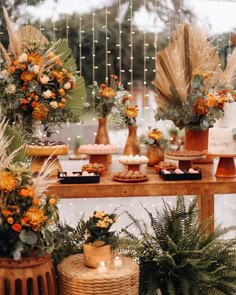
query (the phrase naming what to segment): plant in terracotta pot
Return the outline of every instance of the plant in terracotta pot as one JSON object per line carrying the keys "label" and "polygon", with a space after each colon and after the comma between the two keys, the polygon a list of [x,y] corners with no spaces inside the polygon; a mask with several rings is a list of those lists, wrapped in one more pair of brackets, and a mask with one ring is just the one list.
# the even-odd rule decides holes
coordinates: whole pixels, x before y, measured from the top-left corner
{"label": "plant in terracotta pot", "polygon": [[18,261],[24,257],[39,256],[49,253],[52,249],[53,245],[49,245],[45,237],[46,231],[58,221],[57,200],[56,196],[50,196],[45,193],[50,184],[55,181],[47,177],[55,167],[53,163],[49,164],[45,163],[37,175],[33,175],[24,152],[24,144],[18,132],[8,126],[6,121],[0,122],[0,144],[1,148],[0,171],[0,240],[0,257],[11,258]]}
{"label": "plant in terracotta pot", "polygon": [[[156,77],[153,82],[155,86],[157,95],[156,100],[158,108],[155,117],[156,120],[165,119],[172,120],[176,126],[181,129],[185,128],[185,139],[184,144],[186,149],[192,149],[200,151],[204,151],[208,150],[208,136],[209,128],[213,127],[216,121],[224,116],[224,102],[230,98],[235,92],[233,85],[234,75],[236,67],[235,57],[236,51],[232,55],[230,60],[226,67],[223,71],[220,66],[220,58],[215,47],[209,39],[203,28],[183,22],[173,33],[173,40],[170,45],[163,50],[158,52],[155,60],[156,64]],[[213,162],[207,155],[206,159],[201,160],[201,162]]]}
{"label": "plant in terracotta pot", "polygon": [[83,246],[83,250],[85,265],[95,268],[97,267],[99,262],[109,260],[111,257],[111,246],[117,241],[117,237],[115,235],[115,231],[110,230],[112,226],[117,220],[117,214],[113,213],[109,214],[103,211],[94,211],[87,221],[81,220],[81,227],[84,231],[85,235],[85,242]]}
{"label": "plant in terracotta pot", "polygon": [[178,196],[176,205],[172,207],[165,201],[163,208],[152,213],[144,207],[150,222],[148,224],[132,216],[128,212],[128,215],[133,222],[132,225],[138,229],[138,234],[135,235],[126,229],[124,231],[128,239],[135,242],[129,244],[134,246],[130,250],[133,257],[136,250],[136,259],[138,259],[140,268],[140,294],[157,294],[157,289],[161,295],[169,294],[181,295],[220,294],[234,294],[236,290],[236,241],[234,238],[226,239],[225,235],[236,228],[234,227],[223,228],[220,226],[216,226],[213,232],[209,232],[210,220],[204,224],[199,225],[199,211],[197,207],[197,197],[193,198],[187,206],[183,196]]}
{"label": "plant in terracotta pot", "polygon": [[158,162],[164,161],[164,151],[167,149],[168,145],[168,140],[164,138],[163,132],[159,130],[156,128],[153,129],[149,128],[149,130],[146,134],[142,134],[139,138],[140,143],[144,144],[147,146],[147,150],[146,155],[149,159],[148,167],[149,166],[154,166],[158,164],[160,163]]}

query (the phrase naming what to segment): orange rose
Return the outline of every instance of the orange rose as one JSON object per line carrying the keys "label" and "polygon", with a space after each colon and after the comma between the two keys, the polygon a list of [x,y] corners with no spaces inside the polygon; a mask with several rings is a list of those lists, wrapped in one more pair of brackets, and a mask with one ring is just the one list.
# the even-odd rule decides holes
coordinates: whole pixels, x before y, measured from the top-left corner
{"label": "orange rose", "polygon": [[49,201],[50,206],[51,205],[55,205],[57,201],[56,198],[52,197],[51,197]]}
{"label": "orange rose", "polygon": [[61,96],[65,96],[65,90],[62,88],[59,89],[59,93]]}
{"label": "orange rose", "polygon": [[33,198],[33,204],[37,206],[40,204],[40,199],[38,198]]}
{"label": "orange rose", "polygon": [[22,225],[16,223],[12,225],[12,229],[17,232],[21,232],[22,227],[20,226]]}
{"label": "orange rose", "polygon": [[14,221],[13,217],[9,217],[8,216],[7,221],[9,224],[13,224],[14,222]]}
{"label": "orange rose", "polygon": [[22,198],[23,196],[23,198],[28,196],[28,190],[25,188],[21,188],[18,193]]}

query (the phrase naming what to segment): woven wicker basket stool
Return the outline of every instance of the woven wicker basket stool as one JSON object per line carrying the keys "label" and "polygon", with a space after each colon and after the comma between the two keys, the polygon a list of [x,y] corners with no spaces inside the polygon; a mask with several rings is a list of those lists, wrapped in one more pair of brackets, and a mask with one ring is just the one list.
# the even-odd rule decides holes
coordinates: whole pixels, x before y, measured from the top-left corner
{"label": "woven wicker basket stool", "polygon": [[57,288],[55,272],[51,259],[50,255],[46,255],[42,257],[24,258],[20,261],[15,261],[9,258],[0,258],[0,295],[25,295],[29,294],[34,295],[58,295]]}
{"label": "woven wicker basket stool", "polygon": [[99,269],[93,269],[85,266],[83,256],[82,254],[77,254],[65,258],[58,266],[59,279],[60,295],[122,295],[138,295],[139,283],[139,267],[137,263],[130,258],[119,256],[123,264],[119,268],[114,266],[112,260],[107,266],[107,272],[100,272]]}

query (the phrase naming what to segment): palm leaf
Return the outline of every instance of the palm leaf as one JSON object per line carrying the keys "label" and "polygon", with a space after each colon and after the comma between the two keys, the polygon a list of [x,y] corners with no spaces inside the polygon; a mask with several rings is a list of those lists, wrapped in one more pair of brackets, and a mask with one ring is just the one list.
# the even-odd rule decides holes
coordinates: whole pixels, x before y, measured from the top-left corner
{"label": "palm leaf", "polygon": [[[39,76],[48,67],[55,61],[55,59],[59,57],[63,65],[75,78],[75,88],[68,91],[67,96],[68,99],[67,104],[68,109],[76,116],[80,116],[83,109],[84,103],[87,97],[87,94],[84,79],[83,77],[77,75],[77,67],[75,59],[72,54],[71,49],[70,49],[67,41],[63,39],[59,39],[59,40],[52,44],[47,50],[44,56],[40,65],[40,69]],[[49,59],[47,54],[50,52],[54,52],[57,56],[57,57]]]}

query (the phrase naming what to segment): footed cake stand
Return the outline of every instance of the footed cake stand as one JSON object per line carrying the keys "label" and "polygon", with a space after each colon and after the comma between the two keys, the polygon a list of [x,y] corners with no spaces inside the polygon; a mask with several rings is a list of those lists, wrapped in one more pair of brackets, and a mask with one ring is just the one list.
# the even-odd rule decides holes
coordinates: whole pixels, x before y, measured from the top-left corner
{"label": "footed cake stand", "polygon": [[189,156],[190,157],[177,156],[167,155],[166,153],[165,157],[169,159],[176,160],[179,162],[178,167],[180,169],[184,169],[189,170],[187,169],[192,168],[192,164],[194,160],[202,159],[206,157],[205,155],[197,156],[191,156],[193,157]]}
{"label": "footed cake stand", "polygon": [[104,168],[107,169],[108,165],[108,156],[117,152],[117,150],[107,151],[101,151],[83,150],[83,154],[85,154],[89,156],[89,159],[90,163],[96,163],[103,164]]}
{"label": "footed cake stand", "polygon": [[219,157],[219,161],[217,167],[215,175],[217,177],[236,177],[236,169],[235,164],[234,157],[236,157],[236,154],[225,154],[207,153],[210,155],[215,157]]}
{"label": "footed cake stand", "polygon": [[148,160],[144,162],[145,161],[141,162],[137,162],[133,161],[128,162],[120,160],[119,161],[120,163],[127,166],[127,170],[140,171],[140,165],[143,165],[148,163]]}

